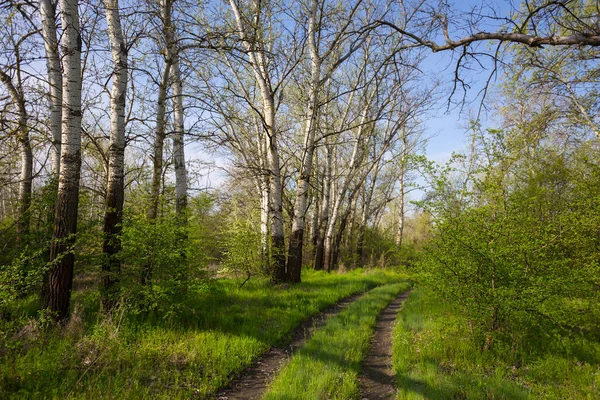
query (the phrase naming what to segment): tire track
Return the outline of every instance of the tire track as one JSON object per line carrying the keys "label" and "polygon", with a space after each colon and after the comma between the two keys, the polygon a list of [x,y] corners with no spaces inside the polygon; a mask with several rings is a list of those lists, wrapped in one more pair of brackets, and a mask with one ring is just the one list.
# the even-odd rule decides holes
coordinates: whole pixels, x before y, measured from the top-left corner
{"label": "tire track", "polygon": [[392,366],[392,335],[394,323],[404,301],[410,295],[410,290],[404,292],[397,297],[382,311],[377,320],[375,332],[371,340],[371,344],[369,352],[363,361],[362,366],[362,374],[359,378],[363,400],[388,399],[393,399],[396,394],[396,389],[394,376]]}
{"label": "tire track", "polygon": [[282,364],[290,358],[312,335],[314,331],[325,325],[328,319],[342,311],[366,292],[361,292],[345,298],[321,312],[311,317],[298,326],[293,332],[291,341],[284,345],[272,347],[255,362],[246,369],[225,387],[213,395],[212,399],[223,400],[259,400],[266,391],[268,385],[279,371]]}

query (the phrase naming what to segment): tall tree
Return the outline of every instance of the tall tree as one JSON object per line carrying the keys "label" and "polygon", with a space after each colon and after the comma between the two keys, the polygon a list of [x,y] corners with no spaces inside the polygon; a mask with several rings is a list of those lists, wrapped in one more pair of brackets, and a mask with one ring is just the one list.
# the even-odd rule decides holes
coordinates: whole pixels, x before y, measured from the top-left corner
{"label": "tall tree", "polygon": [[78,0],[60,0],[60,11],[63,34],[61,40],[61,47],[63,51],[63,79],[61,165],[50,258],[51,265],[48,278],[48,286],[45,303],[57,320],[64,321],[68,318],[73,277],[74,261],[73,247],[77,228],[77,219],[79,200],[79,186],[81,162],[81,120],[82,116],[81,101],[81,57],[82,43],[79,22]]}
{"label": "tall tree", "polygon": [[279,134],[276,122],[276,105],[275,96],[279,86],[273,84],[270,69],[269,51],[266,47],[265,27],[261,26],[266,10],[266,5],[257,0],[253,1],[249,9],[250,18],[241,13],[239,3],[235,0],[230,0],[229,4],[233,12],[239,36],[248,54],[249,60],[262,100],[262,109],[260,115],[265,133],[266,163],[269,173],[271,232],[271,254],[273,266],[272,281],[276,283],[287,281],[285,266],[284,230],[283,219],[282,186],[278,140]]}
{"label": "tall tree", "polygon": [[120,267],[120,261],[118,255],[121,249],[121,236],[123,217],[124,189],[125,139],[125,115],[127,91],[128,69],[128,52],[122,29],[118,0],[105,0],[107,24],[113,62],[112,85],[110,100],[110,118],[111,122],[108,155],[109,160],[104,223],[104,232],[103,251],[105,255],[102,267],[103,277],[103,306],[110,311],[116,303],[117,290],[116,285],[119,279]]}

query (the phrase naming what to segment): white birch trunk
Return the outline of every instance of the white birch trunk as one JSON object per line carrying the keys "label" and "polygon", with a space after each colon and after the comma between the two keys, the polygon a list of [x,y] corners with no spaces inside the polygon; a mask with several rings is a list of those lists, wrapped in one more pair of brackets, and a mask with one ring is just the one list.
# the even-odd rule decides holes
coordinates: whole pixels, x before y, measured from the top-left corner
{"label": "white birch trunk", "polygon": [[109,147],[109,157],[106,202],[105,206],[103,251],[106,256],[102,266],[102,275],[103,285],[102,300],[104,308],[110,311],[116,304],[118,294],[116,286],[119,278],[120,262],[117,256],[121,249],[121,229],[124,198],[124,163],[125,141],[125,120],[126,98],[128,71],[127,49],[124,39],[121,25],[118,0],[104,0],[106,9],[106,16],[113,63],[112,87],[110,103],[110,119],[111,123]]}
{"label": "white birch trunk", "polygon": [[400,169],[399,186],[398,209],[398,228],[396,234],[396,245],[401,247],[403,240],[404,235],[405,209],[405,199],[404,176],[404,169],[402,165]]}
{"label": "white birch trunk", "polygon": [[317,241],[317,247],[315,253],[315,257],[314,270],[322,270],[325,268],[324,261],[325,236],[328,226],[332,187],[332,172],[333,152],[330,145],[326,144],[325,148],[326,154],[326,159],[325,170],[323,178],[323,199],[321,207],[319,230]]}
{"label": "white birch trunk", "polygon": [[187,173],[185,161],[184,140],[184,117],[183,94],[183,84],[180,71],[179,51],[176,41],[175,32],[172,19],[172,0],[162,0],[162,5],[163,33],[166,44],[166,57],[171,66],[170,71],[173,100],[174,131],[173,138],[173,157],[175,173],[175,185],[176,211],[179,216],[185,219],[185,211],[187,207]]}
{"label": "white birch trunk", "polygon": [[166,128],[166,101],[170,70],[170,61],[166,59],[158,91],[156,118],[155,137],[153,156],[153,173],[149,208],[147,216],[149,220],[155,220],[158,215],[158,210],[163,164],[163,151]]}
{"label": "white birch trunk", "polygon": [[56,14],[56,3],[50,0],[40,0],[39,4],[42,24],[42,35],[44,40],[44,44],[48,76],[50,103],[50,114],[49,125],[52,138],[52,153],[51,157],[52,167],[52,173],[57,177],[60,171],[61,138],[62,110],[62,72],[59,51],[59,44],[57,39]]}
{"label": "white birch trunk", "polygon": [[[230,0],[229,2],[234,15],[239,33],[249,54],[249,58],[262,99],[262,114],[265,133],[266,163],[269,173],[271,232],[271,256],[273,260],[273,270],[272,281],[276,283],[287,281],[285,266],[284,229],[283,223],[282,186],[280,172],[280,163],[277,140],[278,134],[276,123],[276,114],[274,94],[271,84],[267,64],[266,51],[258,45],[257,49],[255,39],[249,37],[245,29],[242,17],[237,4],[235,0]],[[257,16],[261,12],[259,3],[255,4]]]}
{"label": "white birch trunk", "polygon": [[180,73],[179,62],[179,57],[176,55],[171,69],[172,81],[172,88],[174,100],[174,124],[175,130],[173,138],[173,154],[175,173],[175,183],[176,211],[179,216],[184,219],[187,206],[187,171],[185,162],[184,139],[184,118],[183,95],[182,81]]}
{"label": "white birch trunk", "polygon": [[396,245],[401,247],[403,240],[404,235],[405,215],[405,178],[406,164],[408,149],[407,134],[405,129],[403,126],[402,131],[402,140],[403,144],[402,155],[400,161],[398,182],[399,182],[398,212],[398,228],[396,234]]}
{"label": "white birch trunk", "polygon": [[53,313],[57,320],[65,321],[68,317],[73,276],[74,255],[70,248],[74,244],[77,225],[77,221],[81,157],[81,119],[82,115],[81,102],[81,50],[82,42],[80,34],[78,4],[77,0],[60,0],[61,19],[63,30],[61,45],[63,56],[64,75],[63,82],[61,160],[53,236],[50,254],[50,260],[52,267],[49,272],[46,299],[46,305]]}
{"label": "white birch trunk", "polygon": [[311,75],[309,91],[309,100],[305,117],[305,137],[300,169],[300,174],[298,178],[289,248],[287,272],[292,282],[301,282],[301,273],[303,244],[308,198],[314,153],[315,135],[318,110],[318,96],[321,85],[321,60],[318,54],[316,31],[318,2],[313,0],[308,25],[308,45],[310,53],[311,67]]}
{"label": "white birch trunk", "polygon": [[267,176],[259,176],[259,182],[260,180],[259,189],[261,202],[260,219],[261,245],[262,257],[263,261],[266,260],[269,252],[269,238],[270,206],[270,195],[269,182]]}

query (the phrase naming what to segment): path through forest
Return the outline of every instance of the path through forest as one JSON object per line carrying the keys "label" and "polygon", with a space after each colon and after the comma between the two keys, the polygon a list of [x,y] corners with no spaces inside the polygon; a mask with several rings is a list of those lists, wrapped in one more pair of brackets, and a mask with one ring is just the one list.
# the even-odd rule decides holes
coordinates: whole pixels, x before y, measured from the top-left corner
{"label": "path through forest", "polygon": [[361,292],[350,296],[343,299],[334,305],[308,319],[294,330],[291,342],[285,345],[273,347],[268,351],[257,361],[250,366],[224,388],[217,393],[214,398],[220,400],[256,400],[261,398],[265,392],[268,384],[273,380],[283,363],[291,357],[293,353],[303,346],[305,342],[309,339],[313,332],[325,325],[328,319],[332,316],[339,313],[365,293]]}
{"label": "path through forest", "polygon": [[371,346],[369,352],[365,358],[362,365],[362,375],[359,379],[361,386],[363,400],[388,399],[393,399],[396,393],[396,389],[392,366],[392,335],[394,323],[404,301],[409,295],[410,291],[406,291],[397,297],[383,310],[378,318],[375,332],[371,341]]}

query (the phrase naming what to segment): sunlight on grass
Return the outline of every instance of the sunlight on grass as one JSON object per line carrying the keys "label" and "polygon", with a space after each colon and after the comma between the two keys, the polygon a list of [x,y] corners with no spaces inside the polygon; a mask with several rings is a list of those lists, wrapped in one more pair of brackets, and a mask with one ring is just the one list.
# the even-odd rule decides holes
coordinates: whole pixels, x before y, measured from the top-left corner
{"label": "sunlight on grass", "polygon": [[409,287],[409,283],[403,282],[377,288],[361,297],[340,314],[333,316],[323,328],[319,329],[305,345],[294,355],[289,363],[281,372],[272,384],[264,399],[354,399],[359,393],[357,376],[360,369],[360,363],[368,351],[370,338],[373,332],[379,312],[397,295]]}
{"label": "sunlight on grass", "polygon": [[5,342],[0,357],[0,398],[114,398],[123,399],[146,398],[188,398],[192,396],[205,397],[224,385],[238,372],[242,370],[268,348],[288,338],[295,327],[311,315],[347,296],[386,283],[399,280],[399,275],[390,272],[358,270],[347,274],[331,274],[307,271],[301,284],[289,287],[272,287],[266,280],[253,279],[240,289],[236,280],[220,280],[210,282],[189,290],[181,304],[176,304],[175,312],[165,315],[151,313],[146,315],[131,315],[124,313],[121,319],[110,322],[98,317],[92,310],[97,310],[97,294],[77,297],[74,306],[82,310],[65,332],[42,332],[40,327],[35,325],[21,337],[12,339],[10,349]]}
{"label": "sunlight on grass", "polygon": [[[521,359],[518,363],[508,362],[516,356],[499,351],[482,351],[471,339],[467,321],[424,289],[417,289],[409,297],[399,315],[394,331],[393,362],[399,390],[397,399],[442,399],[457,398],[480,399],[592,399],[600,397],[600,364],[600,345],[586,342],[585,347],[591,359],[597,359],[596,364],[583,362],[575,357],[557,354],[544,356],[534,359]],[[574,349],[575,339],[568,345]]]}

